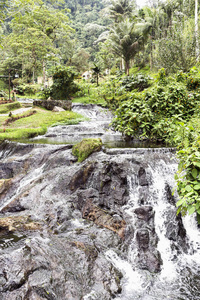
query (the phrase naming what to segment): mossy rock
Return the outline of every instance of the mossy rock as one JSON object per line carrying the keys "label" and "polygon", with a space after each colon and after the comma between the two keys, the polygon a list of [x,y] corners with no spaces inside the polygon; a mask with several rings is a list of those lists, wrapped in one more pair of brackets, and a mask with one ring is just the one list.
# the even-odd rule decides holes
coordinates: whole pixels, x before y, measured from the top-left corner
{"label": "mossy rock", "polygon": [[73,146],[72,150],[72,154],[78,158],[78,162],[82,162],[84,160],[91,154],[94,152],[100,151],[102,147],[102,141],[100,138],[96,139],[88,138],[89,139],[84,139],[79,143]]}

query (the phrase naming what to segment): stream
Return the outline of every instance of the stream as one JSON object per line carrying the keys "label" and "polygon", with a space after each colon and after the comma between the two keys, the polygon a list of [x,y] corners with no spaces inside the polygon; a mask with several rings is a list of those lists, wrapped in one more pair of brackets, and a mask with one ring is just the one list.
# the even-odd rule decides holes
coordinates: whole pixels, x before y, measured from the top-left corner
{"label": "stream", "polygon": [[[3,142],[0,146],[0,286],[0,299],[5,300],[96,300],[110,299],[123,300],[200,300],[200,231],[194,216],[181,217],[176,215],[177,194],[172,195],[172,191],[175,186],[174,175],[177,169],[175,149],[159,147],[153,144],[125,141],[121,135],[111,130],[110,125],[113,116],[107,110],[95,105],[74,104],[72,109],[89,119],[77,125],[61,125],[50,128],[45,135],[33,139],[27,143]],[[100,137],[103,142],[102,150],[91,155],[80,164],[72,154],[72,145],[86,137]]]}

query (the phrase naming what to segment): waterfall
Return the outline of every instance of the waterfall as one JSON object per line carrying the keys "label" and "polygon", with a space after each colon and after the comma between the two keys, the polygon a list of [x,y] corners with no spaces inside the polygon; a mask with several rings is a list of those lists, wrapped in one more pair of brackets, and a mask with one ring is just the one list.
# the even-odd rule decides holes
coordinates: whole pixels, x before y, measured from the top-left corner
{"label": "waterfall", "polygon": [[[193,286],[193,280],[195,283],[195,277],[199,276],[200,254],[200,232],[197,226],[195,218],[190,216],[183,218],[183,224],[181,217],[176,215],[176,209],[175,204],[177,197],[176,191],[174,196],[170,195],[175,185],[174,175],[177,169],[177,163],[170,152],[166,153],[166,148],[162,153],[162,148],[159,152],[147,151],[141,154],[138,148],[138,152],[132,151],[131,173],[129,177],[129,186],[130,200],[124,208],[124,213],[129,221],[129,226],[135,229],[126,259],[120,257],[112,250],[108,250],[105,254],[106,258],[117,268],[124,274],[122,294],[118,299],[129,300],[137,299],[148,300],[168,299],[173,300],[177,299],[192,300],[200,299],[200,292],[197,287]],[[158,252],[162,261],[159,272],[153,275],[147,271],[149,265],[142,265],[139,258],[142,250],[145,253],[149,251],[153,253]],[[149,234],[149,244],[144,251],[138,244],[137,233],[141,228]],[[151,221],[147,217],[145,223],[142,219],[141,215],[134,213],[141,208],[152,208]],[[127,155],[126,150],[121,150],[121,156],[123,151]],[[145,254],[141,259],[145,259]],[[131,150],[128,151],[130,156]]]}
{"label": "waterfall", "polygon": [[[112,131],[108,124],[112,117],[105,110],[94,105],[85,106],[76,104],[72,109],[92,119],[73,126],[58,126],[49,129],[45,137],[46,144],[36,144],[37,139],[31,144],[5,142],[0,145],[0,223],[0,298],[4,300],[31,299],[76,300],[80,299],[89,300],[200,300],[200,232],[194,215],[183,217],[176,215],[176,203],[178,196],[176,192],[172,196],[172,191],[175,186],[174,174],[178,168],[174,148],[140,148],[131,142],[128,146],[120,134]],[[102,151],[94,153],[80,164],[72,154],[72,144],[85,137],[100,137],[104,145]],[[64,143],[65,145],[47,144],[55,141]],[[123,143],[117,148],[118,141]],[[129,148],[121,148],[122,144]]]}

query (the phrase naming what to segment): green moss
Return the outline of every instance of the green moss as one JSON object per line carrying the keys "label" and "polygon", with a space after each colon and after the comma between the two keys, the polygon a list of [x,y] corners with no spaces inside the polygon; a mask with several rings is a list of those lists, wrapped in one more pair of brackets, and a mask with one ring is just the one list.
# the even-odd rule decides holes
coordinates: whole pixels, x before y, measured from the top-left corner
{"label": "green moss", "polygon": [[102,142],[100,138],[96,139],[84,139],[79,143],[73,146],[72,153],[72,154],[78,158],[78,162],[81,162],[86,159],[89,155],[93,153],[93,152],[100,151],[102,146]]}

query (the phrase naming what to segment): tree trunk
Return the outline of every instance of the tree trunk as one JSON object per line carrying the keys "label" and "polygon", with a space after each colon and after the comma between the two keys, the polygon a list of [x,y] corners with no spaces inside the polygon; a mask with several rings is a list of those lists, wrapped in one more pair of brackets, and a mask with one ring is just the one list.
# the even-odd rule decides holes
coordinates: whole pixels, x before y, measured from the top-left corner
{"label": "tree trunk", "polygon": [[99,74],[97,72],[97,86],[99,86]]}
{"label": "tree trunk", "polygon": [[196,46],[196,60],[198,63],[199,59],[199,48],[198,33],[198,0],[195,0],[195,30]]}
{"label": "tree trunk", "polygon": [[43,83],[45,87],[46,79],[46,69],[45,62],[43,59]]}
{"label": "tree trunk", "polygon": [[125,72],[128,77],[129,75],[129,61],[126,61],[125,64]]}
{"label": "tree trunk", "polygon": [[35,70],[33,66],[32,80],[33,84],[35,83]]}
{"label": "tree trunk", "polygon": [[153,43],[151,39],[151,42],[150,49],[151,47],[150,52],[150,66],[151,72],[153,69],[154,62],[153,58],[154,60],[153,55]]}

